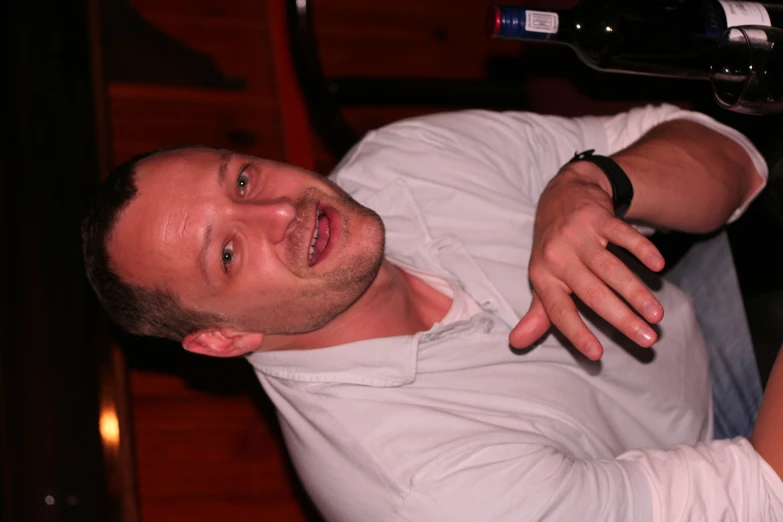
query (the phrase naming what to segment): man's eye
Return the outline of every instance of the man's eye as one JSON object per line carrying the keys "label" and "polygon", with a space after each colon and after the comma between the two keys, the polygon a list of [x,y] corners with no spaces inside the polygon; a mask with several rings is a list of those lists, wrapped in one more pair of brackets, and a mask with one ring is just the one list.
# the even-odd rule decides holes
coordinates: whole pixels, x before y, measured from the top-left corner
{"label": "man's eye", "polygon": [[238,193],[242,196],[244,196],[250,181],[249,177],[246,172],[246,169],[243,169],[237,178],[236,185]]}
{"label": "man's eye", "polygon": [[223,248],[221,255],[221,260],[224,270],[226,270],[233,260],[234,254],[233,247],[233,243],[227,243]]}

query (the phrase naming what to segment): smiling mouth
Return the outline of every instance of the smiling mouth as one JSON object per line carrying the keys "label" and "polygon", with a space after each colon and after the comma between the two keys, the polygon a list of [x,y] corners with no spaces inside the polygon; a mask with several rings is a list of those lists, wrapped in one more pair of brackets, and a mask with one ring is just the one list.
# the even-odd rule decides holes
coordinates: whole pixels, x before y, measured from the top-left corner
{"label": "smiling mouth", "polygon": [[330,220],[319,206],[317,211],[313,233],[309,247],[309,266],[314,266],[319,260],[329,242],[330,236]]}

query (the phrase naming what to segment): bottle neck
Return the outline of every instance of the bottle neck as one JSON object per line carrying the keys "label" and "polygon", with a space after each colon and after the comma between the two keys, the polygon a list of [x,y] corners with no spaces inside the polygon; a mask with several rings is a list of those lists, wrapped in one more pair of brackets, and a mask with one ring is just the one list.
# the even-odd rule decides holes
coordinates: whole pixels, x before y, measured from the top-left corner
{"label": "bottle neck", "polygon": [[533,40],[542,40],[557,41],[561,32],[561,24],[562,16],[568,11],[548,9],[531,9],[520,7],[512,7],[505,6],[492,8],[488,14],[487,24],[489,32],[493,37]]}

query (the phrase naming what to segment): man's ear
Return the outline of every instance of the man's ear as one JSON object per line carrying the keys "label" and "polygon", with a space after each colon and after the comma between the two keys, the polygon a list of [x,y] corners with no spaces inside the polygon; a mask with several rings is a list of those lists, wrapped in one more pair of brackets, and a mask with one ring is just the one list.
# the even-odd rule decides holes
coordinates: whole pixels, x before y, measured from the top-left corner
{"label": "man's ear", "polygon": [[264,336],[260,333],[250,333],[229,328],[211,328],[213,329],[202,330],[189,335],[182,341],[183,348],[188,351],[205,355],[217,357],[232,357],[242,355],[256,350],[262,345]]}

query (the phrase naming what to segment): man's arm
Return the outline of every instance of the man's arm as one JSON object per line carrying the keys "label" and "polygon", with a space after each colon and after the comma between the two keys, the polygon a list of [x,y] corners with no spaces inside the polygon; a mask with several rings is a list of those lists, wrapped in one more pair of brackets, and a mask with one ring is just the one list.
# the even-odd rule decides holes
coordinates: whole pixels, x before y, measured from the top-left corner
{"label": "man's arm", "polygon": [[[653,271],[663,269],[664,260],[653,244],[629,225],[614,217],[611,200],[611,186],[603,173],[591,162],[567,164],[548,184],[541,196],[537,210],[530,273],[534,296],[531,307],[510,335],[511,345],[527,347],[543,335],[552,323],[583,353],[593,360],[601,357],[604,348],[578,315],[571,294],[575,294],[591,308],[641,346],[649,347],[656,341],[655,331],[609,289],[616,291],[648,322],[657,323],[663,316],[663,310],[653,295],[606,247],[609,241],[628,250]],[[657,125],[635,143],[612,156],[627,173],[634,187],[634,198],[625,218],[659,227],[689,232],[708,232],[723,225],[740,205],[749,199],[764,183],[748,153],[737,142],[701,124],[685,120],[674,120]]]}
{"label": "man's arm", "polygon": [[[635,188],[635,195],[626,217],[630,220],[638,220],[657,227],[696,233],[710,232],[724,225],[735,210],[764,184],[749,155],[738,143],[715,131],[692,121],[676,120],[659,125],[651,130],[635,144],[612,156],[628,174]],[[593,171],[593,178],[604,184],[605,178],[596,178]]]}
{"label": "man's arm", "polygon": [[783,446],[781,442],[783,435],[783,363],[780,354],[776,361],[767,384],[762,402],[751,438],[751,443],[758,452],[782,479],[783,477]]}

